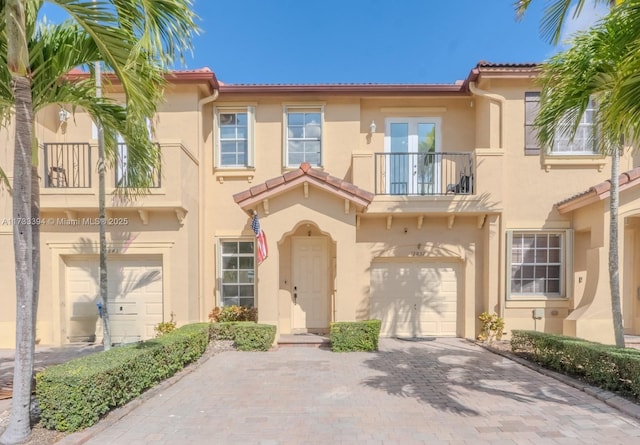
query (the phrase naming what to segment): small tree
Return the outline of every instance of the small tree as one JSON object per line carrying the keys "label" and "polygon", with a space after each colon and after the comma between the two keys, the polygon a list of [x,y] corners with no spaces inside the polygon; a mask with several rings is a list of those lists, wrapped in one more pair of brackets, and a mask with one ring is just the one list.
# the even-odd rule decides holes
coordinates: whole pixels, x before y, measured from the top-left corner
{"label": "small tree", "polygon": [[[88,111],[97,123],[107,130],[105,137],[115,147],[115,133],[122,133],[130,150],[143,149],[129,158],[133,165],[150,165],[143,150],[152,144],[141,139],[138,131],[155,112],[161,90],[153,79],[162,79],[162,73],[173,60],[182,58],[183,53],[191,47],[190,38],[195,29],[191,0],[141,1],[102,0],[91,3],[73,0],[51,0],[71,17],[65,25],[68,31],[81,34],[88,44],[80,47],[62,45],[47,56],[75,54],[82,61],[76,65],[58,64],[44,57],[47,32],[36,26],[37,13],[44,2],[37,0],[4,0],[0,4],[3,19],[0,23],[0,67],[0,105],[5,119],[11,110],[15,128],[15,140],[12,196],[14,221],[30,221],[39,219],[39,199],[37,164],[34,160],[33,117],[37,102],[64,103],[71,98]],[[30,406],[39,282],[39,236],[37,224],[16,224],[13,229],[16,281],[16,351],[11,418],[8,427],[0,438],[0,443],[11,444],[24,441],[30,433]],[[124,107],[119,109],[106,101],[95,101],[95,87],[85,82],[77,82],[75,96],[53,97],[66,90],[60,86],[71,88],[65,77],[71,68],[102,60],[121,84],[126,96],[126,119],[116,118],[110,112],[123,117]],[[79,94],[82,88],[88,86],[87,95]],[[34,81],[41,74],[41,83]]]}
{"label": "small tree", "polygon": [[[553,57],[542,65],[541,83],[543,87],[539,113],[535,121],[541,143],[546,146],[552,146],[556,134],[560,132],[573,138],[590,99],[595,98],[598,105],[595,121],[600,131],[598,139],[599,152],[611,155],[609,254],[609,274],[613,327],[616,346],[624,347],[624,332],[620,297],[618,233],[619,183],[619,159],[624,137],[639,134],[636,130],[640,125],[640,115],[631,113],[637,106],[637,97],[628,92],[640,90],[640,81],[631,67],[640,65],[636,41],[640,33],[640,25],[633,21],[640,3],[636,0],[592,0],[595,4],[600,3],[607,4],[613,9],[605,21],[574,38],[569,49]],[[574,17],[579,14],[586,0],[554,0],[546,9],[541,28],[542,32],[554,43],[558,43],[564,22],[571,8],[574,7]],[[518,15],[523,13],[533,0],[518,0],[516,4]]]}

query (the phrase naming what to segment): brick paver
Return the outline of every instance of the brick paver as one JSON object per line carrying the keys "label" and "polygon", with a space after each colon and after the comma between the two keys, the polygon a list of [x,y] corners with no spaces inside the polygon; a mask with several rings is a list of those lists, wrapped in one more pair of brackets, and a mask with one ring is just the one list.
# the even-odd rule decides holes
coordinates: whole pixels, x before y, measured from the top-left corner
{"label": "brick paver", "polygon": [[431,341],[409,341],[381,339],[380,353],[339,353],[309,348],[283,348],[274,352],[257,353],[227,352],[215,356],[174,385],[150,398],[119,421],[92,437],[87,444],[249,444],[272,445],[297,444],[537,444],[640,444],[640,424],[587,394],[460,339],[439,339]]}

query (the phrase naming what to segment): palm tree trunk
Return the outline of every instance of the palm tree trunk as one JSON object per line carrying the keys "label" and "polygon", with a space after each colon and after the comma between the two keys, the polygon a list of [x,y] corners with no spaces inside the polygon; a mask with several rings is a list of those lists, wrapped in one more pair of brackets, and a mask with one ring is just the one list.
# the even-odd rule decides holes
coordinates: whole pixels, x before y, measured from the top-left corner
{"label": "palm tree trunk", "polygon": [[8,427],[0,438],[0,442],[8,445],[24,441],[30,435],[30,408],[35,345],[34,318],[33,243],[32,233],[31,196],[32,143],[31,139],[32,117],[31,86],[28,77],[13,75],[15,103],[15,135],[13,201],[13,233],[16,279],[16,346],[13,385],[13,393],[11,415]]}
{"label": "palm tree trunk", "polygon": [[105,159],[104,134],[102,126],[98,124],[98,153],[99,198],[99,260],[100,282],[100,294],[102,302],[103,342],[103,347],[105,351],[110,349],[112,344],[110,329],[108,306],[107,256],[106,229],[105,170]]}
{"label": "palm tree trunk", "polygon": [[26,40],[26,32],[24,3],[19,0],[5,0],[4,15],[7,38],[7,66],[12,75],[15,111],[15,142],[13,172],[13,233],[16,285],[16,346],[14,366],[12,408],[8,427],[0,438],[0,442],[7,444],[15,444],[23,441],[30,435],[30,408],[35,345],[34,313],[33,256],[31,182],[32,156],[32,108],[31,83],[28,74],[29,61]]}
{"label": "palm tree trunk", "polygon": [[39,183],[37,165],[32,165],[31,190],[31,218],[35,223],[31,225],[32,233],[32,283],[33,287],[32,310],[32,328],[34,339],[35,340],[36,327],[37,323],[37,311],[39,299],[40,260],[40,227],[39,223],[40,219]]}
{"label": "palm tree trunk", "polygon": [[610,199],[610,227],[609,260],[609,271],[613,326],[616,346],[621,347],[625,347],[624,333],[620,295],[619,270],[619,257],[618,242],[619,236],[618,229],[619,189],[619,168],[620,148],[616,145],[612,151],[612,157]]}
{"label": "palm tree trunk", "polygon": [[39,300],[40,259],[40,192],[39,183],[38,160],[38,142],[35,136],[35,131],[32,131],[32,162],[31,193],[31,218],[36,223],[32,225],[32,239],[33,289],[33,298],[32,302],[33,310],[33,331],[35,337],[37,321],[37,311]]}
{"label": "palm tree trunk", "polygon": [[[97,121],[98,137],[98,164],[99,192],[99,273],[99,279],[100,295],[102,303],[103,341],[103,348],[105,351],[110,349],[112,344],[108,306],[108,288],[107,265],[106,221],[106,205],[105,162],[104,129],[101,123]],[[95,65],[95,74],[96,96],[98,98],[102,96],[101,64],[98,61]]]}

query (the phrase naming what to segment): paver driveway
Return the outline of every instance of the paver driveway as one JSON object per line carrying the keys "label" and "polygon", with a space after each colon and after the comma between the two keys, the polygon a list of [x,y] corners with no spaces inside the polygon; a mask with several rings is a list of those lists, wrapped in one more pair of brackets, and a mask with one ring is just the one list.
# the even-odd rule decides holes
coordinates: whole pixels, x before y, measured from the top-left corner
{"label": "paver driveway", "polygon": [[174,385],[145,402],[121,420],[91,439],[89,444],[347,444],[561,444],[640,444],[640,425],[589,395],[462,340],[440,338],[436,340],[418,342],[382,339],[380,353],[338,353],[310,348],[288,348],[266,353],[226,352],[215,356]]}

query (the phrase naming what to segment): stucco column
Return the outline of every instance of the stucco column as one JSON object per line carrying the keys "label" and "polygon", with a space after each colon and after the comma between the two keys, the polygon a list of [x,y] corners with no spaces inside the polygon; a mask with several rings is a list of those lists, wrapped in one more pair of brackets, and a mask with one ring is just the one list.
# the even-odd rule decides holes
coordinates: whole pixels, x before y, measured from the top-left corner
{"label": "stucco column", "polygon": [[484,270],[480,271],[483,277],[483,304],[482,309],[491,313],[495,313],[502,315],[503,310],[500,306],[499,286],[501,278],[500,255],[501,238],[499,228],[499,215],[488,215],[485,220],[484,233],[484,243],[483,262],[482,266]]}
{"label": "stucco column", "polygon": [[269,256],[257,268],[258,307],[259,307],[258,317],[260,323],[269,324],[278,326],[278,298],[279,292],[278,279],[279,275],[278,264],[279,263],[277,242],[269,240]]}
{"label": "stucco column", "polygon": [[352,152],[352,180],[353,184],[366,190],[373,192],[374,190],[374,176],[375,171],[374,162],[374,157],[373,153],[365,152]]}
{"label": "stucco column", "polygon": [[[358,282],[355,278],[357,273],[356,268],[357,264],[356,257],[355,240],[356,228],[353,226],[342,229],[337,237],[335,267],[336,278],[335,301],[335,321],[356,321],[357,308],[359,301],[356,295],[359,295]],[[329,263],[333,263],[332,259]]]}

